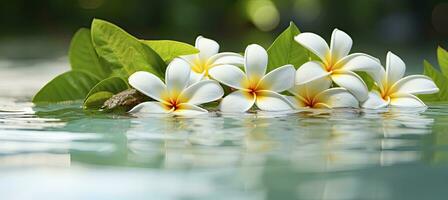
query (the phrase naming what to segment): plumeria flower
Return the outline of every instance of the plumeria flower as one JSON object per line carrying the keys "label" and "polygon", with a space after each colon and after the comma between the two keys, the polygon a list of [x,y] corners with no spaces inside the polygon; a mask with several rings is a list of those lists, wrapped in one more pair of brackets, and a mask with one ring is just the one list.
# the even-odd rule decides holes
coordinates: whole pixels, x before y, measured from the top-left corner
{"label": "plumeria flower", "polygon": [[386,61],[386,71],[381,67],[381,76],[375,79],[377,89],[369,93],[369,97],[362,105],[361,107],[375,109],[389,106],[402,107],[425,107],[425,105],[419,98],[414,95],[419,94],[429,94],[438,92],[439,90],[431,78],[423,75],[412,75],[404,77],[406,67],[401,58],[391,52],[388,51]]}
{"label": "plumeria flower", "polygon": [[349,54],[353,42],[349,35],[342,31],[335,29],[332,34],[330,48],[323,38],[313,33],[301,33],[294,38],[297,42],[306,48],[320,58],[320,61],[311,61],[304,64],[298,70],[295,84],[300,85],[319,78],[329,76],[338,86],[345,88],[355,96],[360,101],[366,100],[368,95],[368,90],[366,85],[360,76],[353,72],[355,71],[361,71],[366,72],[373,77],[378,77],[381,66],[377,58],[361,53]]}
{"label": "plumeria flower", "polygon": [[292,104],[284,96],[278,93],[290,89],[294,84],[294,74],[295,70],[292,65],[286,65],[278,68],[266,74],[266,70],[268,61],[268,56],[266,50],[258,45],[254,44],[248,46],[245,51],[245,63],[244,65],[245,73],[239,68],[233,65],[222,65],[214,67],[208,71],[211,77],[220,82],[237,90],[224,97],[220,105],[221,111],[228,112],[244,112],[250,109],[255,103],[259,109],[267,111],[277,111],[290,110],[294,108]]}
{"label": "plumeria flower", "polygon": [[196,82],[202,79],[208,79],[209,75],[208,71],[212,68],[216,66],[225,64],[236,65],[243,65],[244,61],[243,57],[239,54],[230,52],[226,52],[218,53],[220,48],[219,44],[215,41],[201,36],[198,36],[195,43],[195,47],[200,51],[198,54],[183,56],[181,58],[185,59],[189,64],[193,72],[191,74],[191,82]]}
{"label": "plumeria flower", "polygon": [[[294,95],[294,97],[288,95],[287,97],[293,104],[297,108],[340,108],[347,107],[358,108],[359,104],[358,100],[349,92],[344,88],[340,87],[330,88],[332,83],[330,77],[323,77],[301,85],[296,85],[288,91]],[[298,75],[296,73],[296,78]]]}
{"label": "plumeria flower", "polygon": [[222,88],[219,83],[213,80],[205,80],[199,81],[190,85],[189,84],[191,70],[187,62],[176,57],[167,67],[165,77],[165,84],[156,76],[150,73],[142,71],[136,72],[129,77],[129,84],[140,92],[157,101],[151,101],[142,103],[136,106],[129,112],[134,113],[171,113],[177,115],[187,115],[205,113],[208,111],[197,106],[201,104],[211,102],[220,99],[224,93]]}

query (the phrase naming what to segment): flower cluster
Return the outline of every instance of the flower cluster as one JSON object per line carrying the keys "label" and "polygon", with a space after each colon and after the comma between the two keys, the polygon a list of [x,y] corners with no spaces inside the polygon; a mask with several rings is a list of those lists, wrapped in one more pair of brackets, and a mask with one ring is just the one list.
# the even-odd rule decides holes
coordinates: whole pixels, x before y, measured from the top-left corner
{"label": "flower cluster", "polygon": [[[196,105],[215,101],[222,98],[219,107],[222,112],[245,112],[255,106],[259,109],[266,111],[283,111],[304,108],[342,108],[342,107],[375,109],[389,106],[404,107],[425,107],[424,103],[414,95],[436,93],[439,89],[429,77],[422,75],[414,75],[403,77],[405,72],[405,64],[400,58],[391,52],[387,52],[386,69],[382,68],[380,60],[364,53],[357,53],[349,54],[353,41],[345,32],[335,29],[332,34],[330,45],[321,37],[313,33],[302,33],[293,38],[301,45],[317,56],[319,60],[312,60],[305,63],[296,70],[293,65],[288,64],[267,72],[268,54],[264,48],[253,43],[247,47],[243,56],[239,54],[227,52],[219,53],[219,44],[213,40],[198,36],[195,46],[201,53],[175,58],[169,65],[166,72],[165,83],[156,76],[147,72],[137,72],[129,77],[129,84],[139,91],[155,100],[138,105],[129,112],[162,113],[170,113],[181,115],[203,113],[208,111]],[[373,89],[369,92],[366,83],[356,72],[366,72],[375,82]],[[225,92],[219,83],[230,88],[231,92],[223,98]]]}

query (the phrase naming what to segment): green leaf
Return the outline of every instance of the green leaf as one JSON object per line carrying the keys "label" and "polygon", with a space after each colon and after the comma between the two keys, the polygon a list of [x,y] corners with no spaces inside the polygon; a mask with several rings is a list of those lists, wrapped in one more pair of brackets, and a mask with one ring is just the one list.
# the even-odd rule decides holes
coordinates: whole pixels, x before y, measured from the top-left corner
{"label": "green leaf", "polygon": [[279,67],[287,64],[291,64],[295,66],[295,68],[299,68],[301,65],[310,60],[311,55],[308,50],[303,47],[294,40],[294,37],[300,33],[300,32],[296,25],[291,21],[289,27],[278,36],[271,46],[267,50],[269,58],[268,67],[268,72]]}
{"label": "green leaf", "polygon": [[126,78],[137,71],[147,71],[163,78],[166,67],[165,63],[155,51],[148,46],[143,44],[137,39],[126,32],[124,30],[113,24],[99,19],[94,19],[92,23],[92,29],[91,31],[93,44],[100,58],[104,60],[115,71],[119,71],[114,73]]}
{"label": "green leaf", "polygon": [[446,50],[439,46],[437,50],[437,54],[439,66],[443,74],[447,77],[448,77],[448,52]]}
{"label": "green leaf", "polygon": [[92,88],[89,92],[86,97],[86,99],[88,98],[92,95],[99,92],[104,91],[110,92],[114,94],[118,93],[125,90],[129,88],[129,87],[126,82],[122,78],[118,77],[111,77],[101,81]]}
{"label": "green leaf", "polygon": [[419,95],[419,96],[422,100],[427,102],[436,101],[448,101],[448,78],[446,77],[431,65],[428,61],[424,60],[424,74],[430,77],[435,83],[439,89],[440,91],[437,93],[433,94]]}
{"label": "green leaf", "polygon": [[369,91],[371,90],[374,85],[375,82],[372,77],[365,72],[356,72],[356,74],[358,74],[363,80],[366,84]]}
{"label": "green leaf", "polygon": [[193,46],[189,44],[176,41],[168,40],[142,40],[142,44],[143,43],[151,48],[160,55],[163,60],[167,63],[169,62],[173,59],[179,56],[185,55],[196,54],[200,51]]}
{"label": "green leaf", "polygon": [[80,28],[75,34],[71,42],[69,52],[69,59],[71,66],[72,70],[84,71],[89,72],[94,75],[100,78],[105,78],[109,76],[111,72],[111,70],[101,64],[97,54],[93,46],[91,38],[90,30],[85,28]]}
{"label": "green leaf", "polygon": [[102,107],[105,101],[106,101],[112,97],[115,94],[110,92],[104,91],[99,91],[101,92],[97,92],[89,96],[84,103],[83,107],[86,109],[98,109]]}
{"label": "green leaf", "polygon": [[94,76],[82,71],[70,71],[62,74],[58,76],[45,85],[34,97],[32,101],[35,103],[55,103],[59,102],[68,101],[80,100],[84,99],[92,87],[94,87],[100,80]]}

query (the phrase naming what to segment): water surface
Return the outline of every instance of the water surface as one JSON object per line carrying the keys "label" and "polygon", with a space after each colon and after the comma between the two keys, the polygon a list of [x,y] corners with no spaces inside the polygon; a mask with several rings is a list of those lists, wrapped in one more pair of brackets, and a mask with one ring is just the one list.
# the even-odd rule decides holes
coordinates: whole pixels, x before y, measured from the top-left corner
{"label": "water surface", "polygon": [[[448,189],[448,104],[430,104],[428,109],[387,109],[376,111],[348,109],[307,111],[284,113],[269,113],[265,112],[229,115],[216,112],[194,117],[168,117],[161,115],[138,116],[96,113],[83,111],[79,103],[53,105],[36,107],[29,102],[32,94],[44,83],[56,74],[66,69],[63,61],[58,60],[31,67],[7,67],[21,64],[6,62],[9,66],[0,66],[0,90],[4,95],[0,96],[0,199],[257,199],[447,199]],[[53,66],[62,63],[62,68],[40,67]],[[21,77],[25,73],[29,79]]]}

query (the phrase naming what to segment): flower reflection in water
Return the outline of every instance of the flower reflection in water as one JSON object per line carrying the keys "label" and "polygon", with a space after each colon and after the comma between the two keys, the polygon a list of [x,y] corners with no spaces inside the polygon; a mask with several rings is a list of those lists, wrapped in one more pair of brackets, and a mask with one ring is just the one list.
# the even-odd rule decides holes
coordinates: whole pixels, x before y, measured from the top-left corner
{"label": "flower reflection in water", "polygon": [[[448,146],[445,131],[448,117],[433,117],[440,114],[437,107],[428,111],[396,109],[370,110],[348,109],[321,110],[311,109],[278,113],[258,112],[239,114],[230,114],[217,112],[191,117],[168,117],[164,115],[122,116],[118,115],[90,116],[85,113],[78,113],[71,109],[55,112],[41,112],[37,115],[32,113],[22,116],[9,114],[0,116],[2,120],[20,118],[33,120],[58,119],[53,121],[38,122],[46,126],[23,126],[22,130],[7,130],[11,123],[3,121],[0,125],[0,143],[5,144],[14,144],[16,151],[0,156],[0,165],[4,167],[11,166],[56,166],[64,168],[70,166],[87,166],[87,169],[106,167],[113,171],[105,177],[96,176],[98,184],[111,178],[126,179],[121,176],[138,168],[142,178],[151,173],[153,178],[169,180],[163,184],[187,184],[187,182],[206,183],[208,190],[202,195],[209,197],[214,194],[222,192],[231,193],[237,197],[260,199],[302,198],[307,199],[356,199],[374,195],[382,199],[391,197],[398,192],[389,190],[391,184],[396,184],[394,177],[412,177],[406,169],[413,170],[421,163],[446,163],[448,157],[442,147]],[[176,192],[175,187],[164,187],[159,193],[169,193]],[[41,145],[39,150],[30,148],[34,145]],[[426,151],[428,145],[438,150]],[[71,172],[79,172],[76,167],[70,167]],[[421,169],[428,173],[435,169]],[[101,191],[102,187],[98,185],[95,190]],[[23,151],[26,150],[28,157],[24,157]],[[17,140],[17,135],[21,135],[22,140]],[[204,186],[199,184],[194,190]],[[179,178],[173,179],[173,174]],[[431,180],[437,180],[435,175]],[[144,180],[149,184],[150,180]]]}

